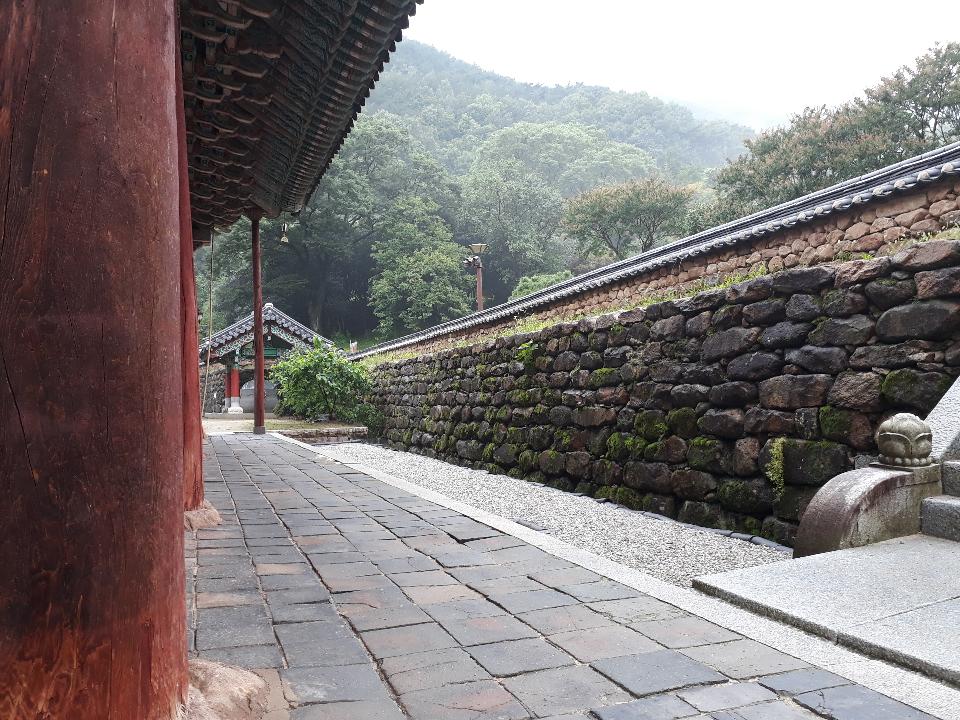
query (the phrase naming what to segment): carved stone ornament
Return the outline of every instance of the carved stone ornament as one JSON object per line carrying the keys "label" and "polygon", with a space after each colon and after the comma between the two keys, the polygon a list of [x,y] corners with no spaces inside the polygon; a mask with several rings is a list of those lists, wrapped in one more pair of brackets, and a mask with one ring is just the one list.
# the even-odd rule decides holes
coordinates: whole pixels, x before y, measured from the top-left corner
{"label": "carved stone ornament", "polygon": [[888,466],[917,467],[931,464],[932,434],[929,425],[917,416],[909,413],[897,413],[881,423],[876,433],[876,440],[880,454],[879,459],[880,463]]}

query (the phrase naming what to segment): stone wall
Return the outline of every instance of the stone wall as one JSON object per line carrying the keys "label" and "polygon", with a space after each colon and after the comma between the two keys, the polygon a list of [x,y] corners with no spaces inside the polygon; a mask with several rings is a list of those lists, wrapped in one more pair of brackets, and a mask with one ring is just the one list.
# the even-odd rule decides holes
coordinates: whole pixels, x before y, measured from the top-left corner
{"label": "stone wall", "polygon": [[698,524],[757,534],[790,545],[802,511],[820,485],[838,473],[874,459],[874,429],[890,413],[907,410],[925,416],[960,372],[960,242],[931,240],[889,257],[789,269],[683,299],[552,326],[536,333],[501,338],[376,367],[374,399],[387,416],[385,436],[392,447],[547,483]]}
{"label": "stone wall", "polygon": [[[909,238],[931,233],[960,224],[960,182],[946,180],[880,201],[827,215],[821,219],[763,235],[752,242],[742,242],[724,249],[689,257],[676,265],[640,273],[625,280],[582,292],[523,315],[526,320],[566,319],[639,305],[650,297],[673,291],[681,294],[692,287],[737,273],[775,272],[785,269],[828,263],[862,254],[886,254]],[[428,351],[446,346],[452,341],[480,339],[516,321],[507,319],[449,334],[404,348]]]}
{"label": "stone wall", "polygon": [[211,363],[209,371],[209,378],[204,401],[204,382],[206,375],[206,365],[201,365],[200,370],[200,394],[204,414],[223,412],[225,393],[225,386],[226,368],[218,363]]}

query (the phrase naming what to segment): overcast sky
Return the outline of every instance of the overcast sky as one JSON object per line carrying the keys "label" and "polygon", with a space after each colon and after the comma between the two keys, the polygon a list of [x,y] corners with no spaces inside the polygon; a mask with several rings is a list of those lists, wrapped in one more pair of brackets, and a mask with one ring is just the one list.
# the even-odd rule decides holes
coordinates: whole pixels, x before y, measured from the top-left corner
{"label": "overcast sky", "polygon": [[955,1],[944,0],[913,9],[908,1],[873,0],[864,3],[847,0],[758,1],[646,0],[424,0],[405,35],[441,49],[458,58],[518,80],[551,85],[584,82],[629,91],[644,91],[661,98],[681,102],[703,117],[726,118],[758,128],[780,123],[807,105],[841,103],[925,51],[935,42],[956,39],[960,7]]}

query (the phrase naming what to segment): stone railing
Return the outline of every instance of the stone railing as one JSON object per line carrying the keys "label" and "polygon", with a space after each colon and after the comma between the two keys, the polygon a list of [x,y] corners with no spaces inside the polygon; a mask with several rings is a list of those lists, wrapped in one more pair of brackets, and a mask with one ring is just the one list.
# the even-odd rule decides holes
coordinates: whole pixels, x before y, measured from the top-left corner
{"label": "stone railing", "polygon": [[374,371],[376,402],[386,414],[386,439],[394,447],[539,481],[702,525],[730,528],[791,545],[801,513],[821,485],[838,473],[876,460],[874,432],[881,421],[896,411],[928,413],[960,372],[960,242],[934,241],[915,245],[894,256],[786,270],[684,299],[549,327],[537,333],[507,337],[378,366]]}

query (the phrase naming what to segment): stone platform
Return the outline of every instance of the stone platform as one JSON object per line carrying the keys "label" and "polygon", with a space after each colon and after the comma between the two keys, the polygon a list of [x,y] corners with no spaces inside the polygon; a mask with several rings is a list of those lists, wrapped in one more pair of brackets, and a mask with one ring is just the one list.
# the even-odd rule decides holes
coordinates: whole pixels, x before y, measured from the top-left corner
{"label": "stone platform", "polygon": [[254,669],[275,683],[269,720],[667,720],[812,720],[816,718],[930,720],[932,716],[563,559],[455,511],[343,465],[319,459],[314,451],[277,437],[236,434],[209,438],[206,467],[208,497],[224,518],[223,526],[187,535],[190,624],[187,638],[193,655]]}
{"label": "stone platform", "polygon": [[915,535],[866,546],[702,577],[694,580],[694,587],[769,617],[786,622],[859,651],[960,685],[960,543],[923,535]]}

